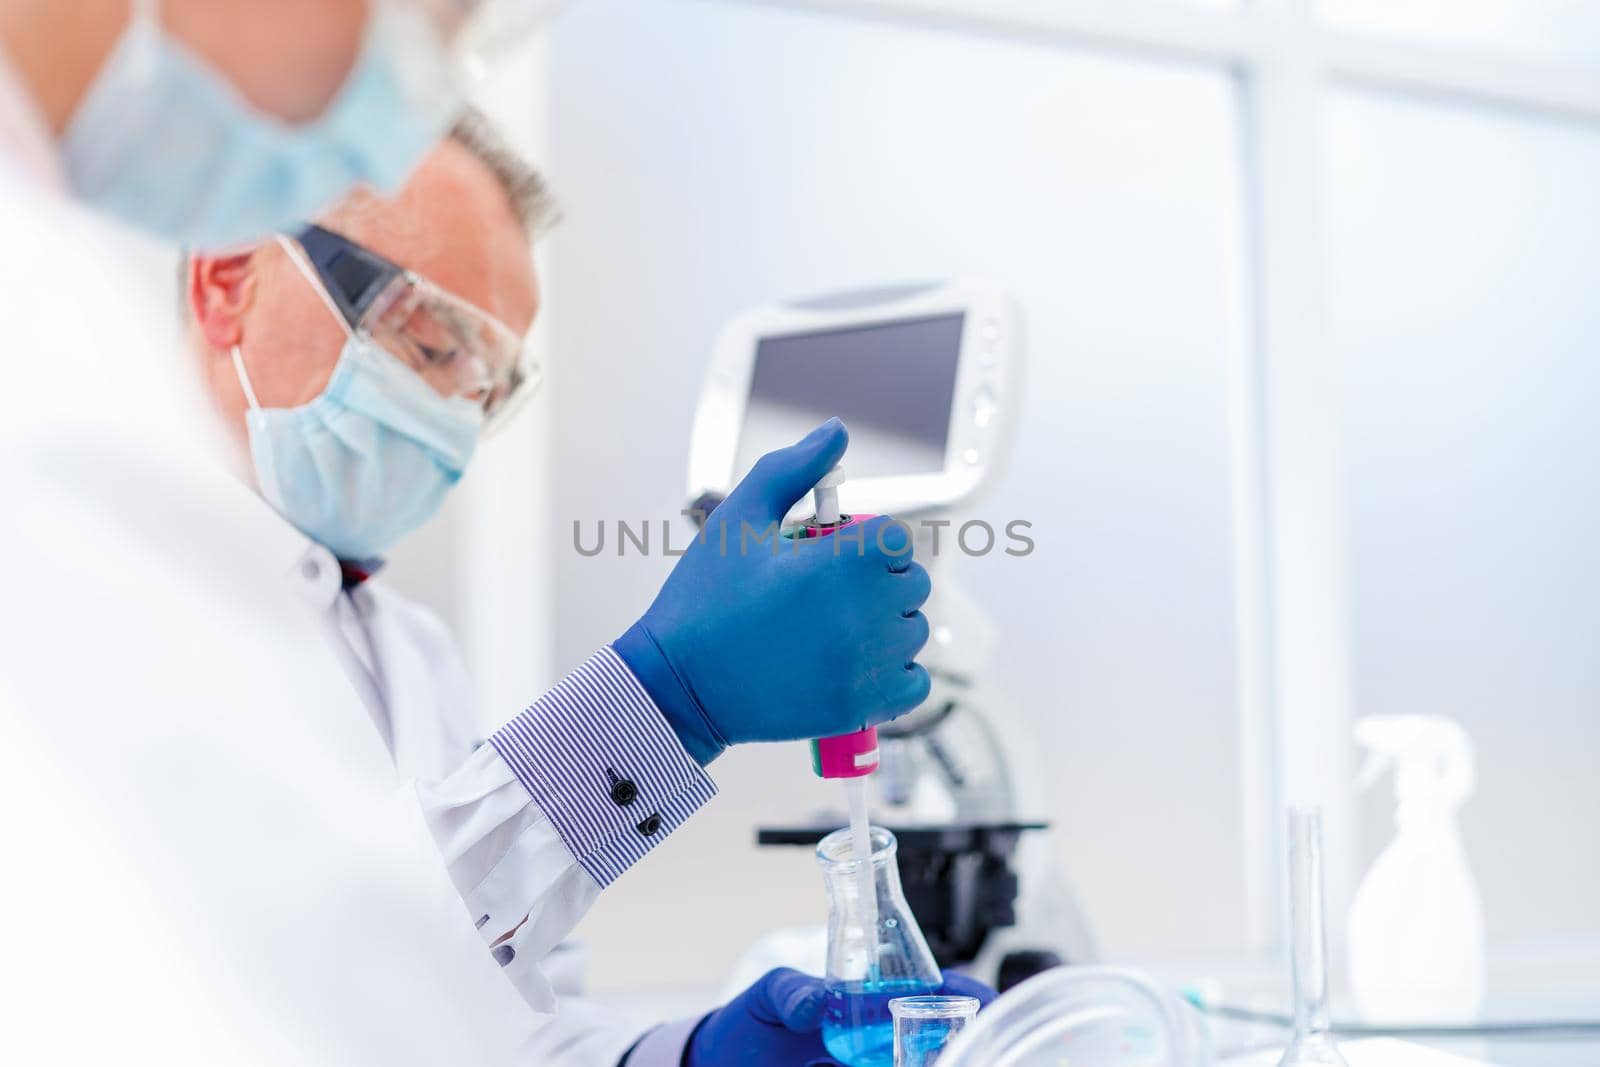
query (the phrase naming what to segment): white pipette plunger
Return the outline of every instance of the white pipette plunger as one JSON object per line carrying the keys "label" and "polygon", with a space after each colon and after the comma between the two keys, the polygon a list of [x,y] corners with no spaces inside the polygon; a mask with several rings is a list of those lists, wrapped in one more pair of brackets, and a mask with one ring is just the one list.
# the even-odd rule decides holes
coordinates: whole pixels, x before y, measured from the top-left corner
{"label": "white pipette plunger", "polygon": [[839,502],[838,488],[845,480],[845,472],[842,465],[836,465],[814,486],[815,521],[820,526],[837,526],[842,518]]}

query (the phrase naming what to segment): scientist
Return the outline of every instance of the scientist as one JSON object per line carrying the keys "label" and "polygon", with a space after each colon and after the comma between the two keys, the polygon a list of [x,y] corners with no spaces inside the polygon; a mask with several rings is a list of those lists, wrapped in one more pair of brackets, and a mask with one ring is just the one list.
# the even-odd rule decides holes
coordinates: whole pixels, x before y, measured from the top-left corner
{"label": "scientist", "polygon": [[[441,622],[371,577],[383,552],[432,515],[471,457],[483,424],[502,418],[532,377],[523,343],[540,305],[531,245],[549,219],[551,201],[540,178],[503,146],[480,116],[468,114],[393,198],[358,191],[312,225],[246,249],[190,257],[186,277],[190,336],[208,392],[233,434],[232,460],[270,505],[258,518],[282,540],[282,550],[262,562],[300,589],[404,776],[428,782],[421,794],[455,882],[491,953],[534,1008],[547,1013],[577,984],[559,944],[602,889],[659,843],[713,793],[703,769],[730,743],[835,734],[909,710],[926,696],[927,677],[914,660],[928,633],[920,608],[929,578],[888,527],[881,550],[871,535],[861,549],[810,545],[776,559],[766,546],[742,555],[735,526],[727,553],[712,536],[686,556],[646,616],[474,751],[473,699],[464,666]],[[825,1056],[818,1034],[822,989],[816,978],[771,974],[726,1009],[646,1036],[569,999],[540,1036],[545,1060],[589,1064],[802,1063]],[[836,421],[763,460],[712,521],[772,525],[841,456],[846,436]],[[806,603],[829,602],[854,623],[836,632],[774,638]]]}

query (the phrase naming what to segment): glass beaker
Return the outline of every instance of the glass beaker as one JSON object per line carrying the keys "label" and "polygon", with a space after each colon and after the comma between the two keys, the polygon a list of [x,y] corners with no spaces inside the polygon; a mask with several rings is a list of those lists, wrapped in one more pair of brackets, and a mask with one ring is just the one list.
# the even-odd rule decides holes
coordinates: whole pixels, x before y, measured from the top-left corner
{"label": "glass beaker", "polygon": [[933,996],[898,997],[888,1004],[893,1021],[894,1047],[894,1067],[932,1067],[944,1049],[978,1013],[980,1006],[978,998],[970,996]]}
{"label": "glass beaker", "polygon": [[[887,1003],[894,998],[934,993],[943,977],[903,894],[898,871],[896,838],[888,830],[875,826],[871,830],[871,879],[862,876],[853,854],[850,830],[833,831],[818,844],[817,857],[823,870],[830,903],[826,973],[827,997],[822,1033],[829,1054],[848,1067],[892,1067],[895,1030]],[[870,885],[873,899],[866,898],[863,887]]]}

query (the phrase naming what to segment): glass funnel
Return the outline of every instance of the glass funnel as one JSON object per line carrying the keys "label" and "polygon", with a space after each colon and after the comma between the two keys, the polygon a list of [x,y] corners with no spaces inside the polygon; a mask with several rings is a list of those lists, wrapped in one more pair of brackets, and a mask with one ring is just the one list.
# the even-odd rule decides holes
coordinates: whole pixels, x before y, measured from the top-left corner
{"label": "glass funnel", "polygon": [[903,894],[898,871],[896,838],[887,829],[871,828],[870,879],[853,856],[850,830],[838,830],[821,840],[816,851],[830,899],[826,972],[827,996],[822,1032],[829,1055],[848,1067],[891,1067],[893,1060],[893,1023],[887,1003],[894,998],[932,993],[941,985],[942,975]]}

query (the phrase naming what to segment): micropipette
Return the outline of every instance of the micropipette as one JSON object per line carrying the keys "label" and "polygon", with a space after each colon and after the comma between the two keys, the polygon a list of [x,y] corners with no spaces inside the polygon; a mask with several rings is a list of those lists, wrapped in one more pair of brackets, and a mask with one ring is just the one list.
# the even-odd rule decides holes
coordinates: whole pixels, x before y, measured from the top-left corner
{"label": "micropipette", "polygon": [[[868,727],[850,734],[812,741],[813,769],[823,779],[844,779],[858,889],[862,904],[864,946],[869,954],[868,979],[876,981],[877,908],[868,807],[864,779],[879,768],[877,729]],[[840,510],[838,488],[845,479],[842,466],[835,466],[814,487],[815,518],[804,524],[803,537],[812,538],[823,537],[856,524],[868,517],[845,515]]]}

